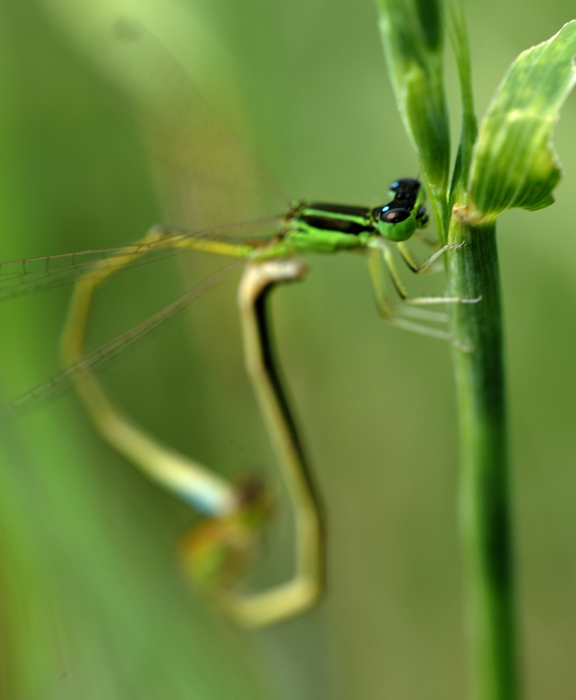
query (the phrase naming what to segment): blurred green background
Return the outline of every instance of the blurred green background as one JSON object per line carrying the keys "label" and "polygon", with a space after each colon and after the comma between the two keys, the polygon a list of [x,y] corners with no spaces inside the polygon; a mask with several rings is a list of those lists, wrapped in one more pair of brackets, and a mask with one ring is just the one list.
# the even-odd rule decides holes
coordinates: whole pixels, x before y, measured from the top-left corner
{"label": "blurred green background", "polygon": [[[155,486],[99,441],[73,395],[32,412],[2,434],[0,482],[0,678],[2,697],[10,699],[330,699],[456,700],[465,697],[466,655],[456,501],[458,462],[454,390],[448,345],[385,326],[375,311],[364,263],[360,256],[314,257],[308,281],[275,293],[275,321],[283,364],[329,516],[329,593],[319,611],[259,634],[235,629],[182,581],[172,549],[174,539],[198,516]],[[366,204],[379,204],[393,178],[418,174],[386,77],[373,1],[143,0],[122,3],[61,0],[0,0],[0,260],[124,244],[164,217],[126,86],[101,65],[107,51],[99,33],[114,17],[135,20],[156,34],[266,162],[290,196]],[[507,345],[518,585],[518,624],[526,698],[572,698],[576,681],[576,507],[576,393],[574,383],[576,283],[573,203],[576,199],[575,98],[564,107],[555,142],[566,172],[553,207],[536,213],[509,212],[500,219],[499,232]],[[227,282],[186,317],[102,375],[117,401],[160,439],[229,475],[256,468],[275,479],[274,464],[243,369],[234,297],[237,278]],[[574,3],[482,0],[468,7],[477,109],[480,117],[508,65],[520,51],[549,37],[574,16]],[[0,310],[1,403],[58,371],[57,347],[70,290],[62,289],[4,304]],[[180,287],[180,269],[165,264],[128,273],[100,295],[92,342],[100,343],[173,298]],[[280,495],[279,513],[253,585],[288,576],[291,569],[290,514]],[[459,122],[453,65],[447,64],[455,135]],[[202,262],[189,274],[193,280],[209,263]]]}

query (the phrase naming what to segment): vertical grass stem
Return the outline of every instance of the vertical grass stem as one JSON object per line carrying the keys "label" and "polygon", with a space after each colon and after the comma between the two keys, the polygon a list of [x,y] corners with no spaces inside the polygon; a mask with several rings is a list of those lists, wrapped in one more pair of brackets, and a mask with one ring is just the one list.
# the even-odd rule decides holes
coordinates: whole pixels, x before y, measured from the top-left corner
{"label": "vertical grass stem", "polygon": [[470,696],[472,700],[515,700],[518,696],[514,633],[514,598],[506,418],[506,407],[501,304],[497,253],[494,223],[472,224],[466,220],[466,208],[456,206],[449,230],[450,243],[465,245],[451,252],[448,263],[449,295],[464,298],[482,298],[477,304],[454,304],[452,319],[452,333],[469,352],[453,348],[459,407],[461,458],[460,497],[460,522],[464,556],[470,660]]}

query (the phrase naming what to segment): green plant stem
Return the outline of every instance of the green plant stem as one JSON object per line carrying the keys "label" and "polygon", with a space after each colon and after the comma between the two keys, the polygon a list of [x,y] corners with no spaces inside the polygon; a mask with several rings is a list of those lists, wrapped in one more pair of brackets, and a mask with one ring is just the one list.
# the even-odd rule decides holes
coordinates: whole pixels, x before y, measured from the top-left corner
{"label": "green plant stem", "polygon": [[449,295],[470,299],[482,296],[479,303],[453,304],[452,333],[469,351],[454,347],[454,360],[458,396],[461,454],[460,501],[461,531],[464,557],[470,652],[470,695],[473,700],[515,700],[518,696],[514,635],[514,606],[506,416],[501,304],[495,229],[495,224],[472,225],[466,221],[464,207],[455,207],[449,233],[449,243],[465,245],[451,252],[448,263]]}

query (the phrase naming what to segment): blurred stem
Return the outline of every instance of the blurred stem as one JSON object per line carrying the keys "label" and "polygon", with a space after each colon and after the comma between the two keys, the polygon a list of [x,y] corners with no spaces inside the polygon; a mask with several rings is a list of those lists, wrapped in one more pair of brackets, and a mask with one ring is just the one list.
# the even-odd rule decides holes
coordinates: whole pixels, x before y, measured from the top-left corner
{"label": "blurred stem", "polygon": [[472,226],[465,218],[466,208],[456,206],[449,230],[449,243],[465,245],[450,254],[448,269],[450,296],[482,299],[478,304],[454,304],[452,319],[452,333],[469,351],[453,348],[459,406],[461,454],[460,511],[466,580],[470,653],[471,699],[476,700],[514,700],[517,696],[514,626],[513,578],[505,394],[500,288],[494,223]]}

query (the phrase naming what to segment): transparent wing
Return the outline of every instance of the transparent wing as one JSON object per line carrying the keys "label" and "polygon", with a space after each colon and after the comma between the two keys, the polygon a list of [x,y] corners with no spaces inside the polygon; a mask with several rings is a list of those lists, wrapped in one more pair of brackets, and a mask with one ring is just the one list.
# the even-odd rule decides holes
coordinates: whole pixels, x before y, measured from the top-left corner
{"label": "transparent wing", "polygon": [[175,254],[190,244],[190,249],[194,250],[194,241],[208,240],[259,247],[281,231],[283,223],[281,216],[219,227],[200,231],[174,231],[168,236],[164,247],[152,250],[151,244],[137,243],[125,246],[38,257],[0,263],[0,300],[5,300],[73,283],[95,264],[119,255],[126,256],[134,256],[134,261],[125,267],[137,267]]}
{"label": "transparent wing", "polygon": [[[134,255],[134,261],[125,267],[142,265],[188,247],[193,250],[195,241],[204,239],[260,247],[283,228],[282,216],[290,205],[267,171],[195,88],[184,71],[157,41],[137,25],[123,22],[113,41],[107,41],[105,53],[107,70],[128,94],[150,155],[151,169],[158,189],[166,223],[170,225],[170,234],[161,248],[145,251],[145,243],[0,263],[0,299],[7,299],[71,283],[90,270],[91,266],[118,255]],[[40,403],[61,394],[69,388],[72,379],[87,369],[99,367],[138,344],[219,281],[224,274],[242,263],[236,262],[191,291],[155,316],[93,352],[0,409],[0,426],[9,423]]]}
{"label": "transparent wing", "polygon": [[106,65],[129,95],[148,151],[166,223],[198,230],[273,215],[286,210],[287,200],[271,175],[255,155],[217,113],[194,85],[186,71],[151,33],[135,22],[124,21],[117,24],[114,38],[106,47]]}
{"label": "transparent wing", "polygon": [[143,322],[89,353],[80,360],[68,366],[45,381],[22,394],[0,408],[0,430],[17,420],[24,414],[40,405],[61,395],[71,388],[72,382],[88,370],[95,370],[100,368],[135,348],[150,336],[171,321],[193,301],[204,295],[232,272],[242,265],[243,260],[236,260],[189,291],[177,300]]}

